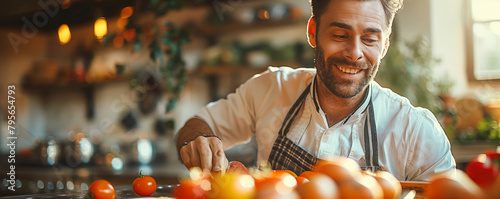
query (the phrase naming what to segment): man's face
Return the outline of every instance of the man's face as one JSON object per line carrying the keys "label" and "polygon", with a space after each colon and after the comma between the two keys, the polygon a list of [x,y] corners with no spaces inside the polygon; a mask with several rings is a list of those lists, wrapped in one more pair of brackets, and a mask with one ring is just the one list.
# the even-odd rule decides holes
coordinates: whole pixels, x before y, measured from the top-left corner
{"label": "man's face", "polygon": [[319,25],[314,38],[317,46],[316,51],[316,66],[319,78],[332,93],[339,97],[346,98],[354,97],[363,91],[371,80],[375,77],[381,59],[385,53],[388,43],[387,38],[388,32],[383,8],[380,1],[376,0],[367,1],[349,0],[331,0],[326,10],[320,17]]}

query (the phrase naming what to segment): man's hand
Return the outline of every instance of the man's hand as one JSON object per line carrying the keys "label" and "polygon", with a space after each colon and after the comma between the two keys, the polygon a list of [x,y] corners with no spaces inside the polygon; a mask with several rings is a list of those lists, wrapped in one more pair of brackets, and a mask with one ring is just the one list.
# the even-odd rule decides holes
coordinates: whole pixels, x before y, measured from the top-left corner
{"label": "man's hand", "polygon": [[[220,139],[214,135],[209,126],[202,120],[198,118],[191,118],[186,123],[183,128],[181,128],[177,135],[176,142],[179,155],[184,165],[189,169],[193,167],[198,167],[212,171],[220,171],[224,172],[228,165],[228,161],[224,152],[222,143]],[[185,142],[189,142],[186,145]]]}
{"label": "man's hand", "polygon": [[225,171],[228,165],[228,161],[225,155],[223,148],[222,143],[220,139],[216,137],[210,137],[198,136],[197,138],[181,148],[180,153],[181,158],[185,166],[189,169],[193,167],[199,167],[203,170],[218,171]]}

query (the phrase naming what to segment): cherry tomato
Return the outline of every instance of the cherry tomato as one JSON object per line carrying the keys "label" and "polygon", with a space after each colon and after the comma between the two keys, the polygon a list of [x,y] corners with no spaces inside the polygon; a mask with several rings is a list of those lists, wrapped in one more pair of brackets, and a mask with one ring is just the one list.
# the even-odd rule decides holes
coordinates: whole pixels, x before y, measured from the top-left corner
{"label": "cherry tomato", "polygon": [[141,174],[142,170],[140,173],[141,177],[136,178],[134,181],[132,186],[135,193],[141,196],[149,196],[155,192],[157,188],[157,186],[156,182],[152,177],[143,175]]}
{"label": "cherry tomato", "polygon": [[477,156],[468,163],[466,170],[466,174],[477,184],[481,187],[487,188],[494,184],[495,180],[500,176],[500,150],[494,150],[490,151],[487,151],[484,153]]}
{"label": "cherry tomato", "polygon": [[96,199],[111,199],[115,198],[115,190],[112,184],[105,180],[99,179],[101,180],[97,180],[92,183],[89,189],[91,193],[94,197]]}

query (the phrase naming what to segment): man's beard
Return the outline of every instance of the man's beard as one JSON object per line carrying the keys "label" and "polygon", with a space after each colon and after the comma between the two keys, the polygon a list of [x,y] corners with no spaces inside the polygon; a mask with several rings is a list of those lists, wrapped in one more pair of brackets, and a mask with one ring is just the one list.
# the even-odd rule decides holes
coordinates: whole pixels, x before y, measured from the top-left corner
{"label": "man's beard", "polygon": [[[343,98],[351,98],[357,95],[363,91],[367,87],[371,80],[373,80],[378,69],[379,64],[377,63],[374,67],[370,67],[370,63],[363,61],[352,62],[343,57],[329,57],[325,62],[323,49],[319,44],[316,49],[315,64],[317,69],[317,73],[319,78],[328,89],[332,93],[337,96]],[[335,75],[333,67],[337,67],[335,65],[345,66],[346,65],[358,68],[359,69],[365,69],[364,73],[364,77],[359,81],[355,82],[350,80],[342,79]]]}

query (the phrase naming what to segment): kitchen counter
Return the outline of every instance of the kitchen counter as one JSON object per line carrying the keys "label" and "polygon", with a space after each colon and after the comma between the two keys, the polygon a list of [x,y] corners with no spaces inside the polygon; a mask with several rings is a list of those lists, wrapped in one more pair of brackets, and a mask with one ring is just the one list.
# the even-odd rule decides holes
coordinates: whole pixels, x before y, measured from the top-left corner
{"label": "kitchen counter", "polygon": [[[189,172],[180,162],[170,162],[169,164],[161,165],[127,165],[121,170],[114,170],[110,167],[106,166],[89,166],[73,168],[65,166],[59,165],[39,167],[31,166],[16,166],[16,180],[18,180],[16,191],[14,192],[7,189],[7,176],[2,176],[2,184],[0,188],[1,196],[27,195],[32,194],[65,194],[74,195],[74,193],[82,193],[87,191],[92,182],[98,179],[104,179],[108,181],[116,187],[121,186],[131,186],[132,182],[139,176],[139,173],[142,169],[142,174],[146,174],[152,176],[156,181],[158,185],[164,185],[163,187],[178,184],[180,178],[189,176]],[[0,173],[5,173],[10,172],[5,168],[0,168]]]}
{"label": "kitchen counter", "polygon": [[[156,192],[151,195],[146,197],[140,196],[134,193],[131,185],[121,185],[121,186],[115,186],[116,194],[115,198],[124,199],[138,198],[142,199],[155,198],[169,198],[173,197],[172,192],[177,185],[158,185]],[[44,199],[48,198],[69,199],[89,199],[93,198],[89,195],[89,191],[79,191],[81,192],[67,193],[54,193],[34,194],[14,196],[4,197],[0,197],[1,199],[5,198],[14,199],[24,199],[28,198],[33,199]]]}
{"label": "kitchen counter", "polygon": [[[179,185],[158,185],[156,192],[149,196],[144,197],[136,195],[134,192],[131,185],[115,186],[116,194],[115,198],[122,199],[128,199],[135,198],[139,199],[162,198],[173,198],[173,190]],[[27,199],[25,198],[36,199],[56,198],[65,199],[90,199],[92,198],[89,193],[89,191],[79,191],[81,192],[65,193],[54,193],[34,194],[14,196],[4,197],[0,197],[0,199]],[[408,187],[404,188],[401,196],[398,198],[403,199],[421,199],[425,198],[422,194],[421,185],[417,185],[417,189],[413,189],[416,187]],[[402,186],[404,187],[404,182]]]}

